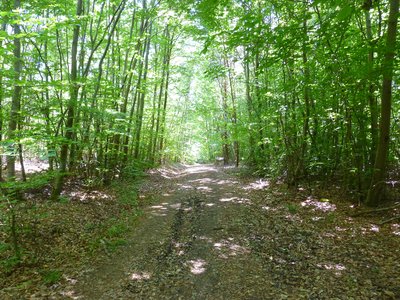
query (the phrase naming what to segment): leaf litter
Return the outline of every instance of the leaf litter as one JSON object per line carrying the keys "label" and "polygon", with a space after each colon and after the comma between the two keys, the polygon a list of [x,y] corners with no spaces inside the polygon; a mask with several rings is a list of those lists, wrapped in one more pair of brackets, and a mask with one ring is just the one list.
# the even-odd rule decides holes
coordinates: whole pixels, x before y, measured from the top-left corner
{"label": "leaf litter", "polygon": [[[52,218],[54,242],[47,249],[54,247],[64,250],[50,262],[53,270],[63,270],[62,279],[55,285],[40,285],[30,297],[45,296],[52,299],[286,299],[400,299],[400,274],[399,223],[379,225],[383,217],[391,217],[387,211],[377,216],[350,217],[359,209],[353,205],[336,189],[301,188],[290,190],[282,183],[273,183],[247,175],[242,175],[235,169],[199,165],[152,170],[140,188],[138,198],[143,208],[143,214],[136,223],[127,225],[123,235],[125,243],[115,251],[95,251],[95,259],[87,253],[88,249],[80,240],[90,240],[82,227],[69,231],[56,223],[62,215],[67,215],[72,222],[68,228],[73,228],[92,215],[102,223],[101,215],[110,216],[108,209],[119,215],[114,202],[103,203],[91,213],[82,209],[85,205],[63,211],[62,206],[56,208],[58,215],[45,217]],[[79,269],[74,264],[75,258],[84,256],[83,263]],[[27,273],[27,281],[32,274]],[[71,268],[63,269],[68,264]],[[34,281],[29,286],[36,286]]]}

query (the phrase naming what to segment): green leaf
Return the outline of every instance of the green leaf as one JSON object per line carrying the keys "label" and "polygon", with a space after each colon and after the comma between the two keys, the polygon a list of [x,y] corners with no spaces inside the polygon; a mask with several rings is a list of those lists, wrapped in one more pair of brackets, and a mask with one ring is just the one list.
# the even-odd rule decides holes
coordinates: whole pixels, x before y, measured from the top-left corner
{"label": "green leaf", "polygon": [[339,21],[343,21],[350,17],[351,16],[353,12],[353,8],[352,7],[348,5],[341,9],[337,16],[337,17]]}

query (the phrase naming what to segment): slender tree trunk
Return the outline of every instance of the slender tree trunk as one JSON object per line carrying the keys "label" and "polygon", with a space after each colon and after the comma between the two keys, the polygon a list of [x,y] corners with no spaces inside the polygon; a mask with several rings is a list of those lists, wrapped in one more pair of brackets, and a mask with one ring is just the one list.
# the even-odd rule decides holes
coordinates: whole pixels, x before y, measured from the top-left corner
{"label": "slender tree trunk", "polygon": [[378,114],[377,101],[375,95],[374,97],[375,88],[372,71],[373,71],[374,57],[373,37],[372,30],[370,12],[371,7],[366,7],[365,13],[366,33],[369,45],[368,57],[367,61],[368,75],[368,99],[370,111],[370,121],[371,143],[370,157],[369,160],[372,167],[376,156],[376,148],[378,144]]}
{"label": "slender tree trunk", "polygon": [[245,59],[244,70],[245,74],[246,96],[247,111],[248,117],[249,126],[251,126],[249,129],[249,161],[251,164],[255,164],[256,160],[255,152],[254,151],[255,147],[255,143],[254,134],[252,128],[253,126],[251,125],[254,121],[253,103],[251,95],[250,78],[250,65],[248,59],[248,54],[246,50]]}
{"label": "slender tree trunk", "polygon": [[146,93],[146,85],[148,70],[149,61],[150,43],[151,39],[152,25],[151,26],[150,24],[149,35],[145,44],[145,57],[143,77],[142,82],[141,89],[141,93],[138,104],[138,115],[136,127],[136,134],[135,143],[134,158],[137,159],[139,158],[142,129],[144,109],[144,105]]}
{"label": "slender tree trunk", "polygon": [[384,199],[385,188],[386,186],[384,181],[386,176],[387,158],[389,150],[390,134],[390,127],[392,99],[392,86],[393,70],[396,47],[397,24],[399,11],[399,0],[390,0],[390,7],[387,33],[386,48],[386,52],[383,63],[383,80],[382,89],[381,108],[380,131],[379,142],[377,149],[373,173],[371,183],[366,202],[367,205],[376,205]]}
{"label": "slender tree trunk", "polygon": [[161,115],[165,115],[163,114],[162,113],[162,101],[164,93],[163,94],[165,83],[166,74],[167,68],[167,55],[164,50],[164,54],[162,67],[161,82],[160,84],[158,97],[157,112],[156,123],[154,137],[152,153],[152,156],[155,157],[156,155],[157,147],[159,136],[161,124]]}
{"label": "slender tree trunk", "polygon": [[167,104],[169,88],[170,76],[170,63],[171,59],[174,40],[174,34],[171,35],[167,27],[167,36],[169,39],[168,48],[167,46],[166,63],[166,73],[165,84],[163,104],[162,114],[161,118],[160,139],[160,145],[159,149],[160,153],[160,163],[162,162],[163,158],[163,154],[162,154],[165,147],[165,140],[166,122],[166,118]]}
{"label": "slender tree trunk", "polygon": [[234,128],[233,130],[234,140],[233,142],[234,146],[235,162],[235,166],[237,167],[239,166],[240,158],[240,148],[238,138],[238,132],[237,117],[236,98],[234,86],[233,82],[232,70],[235,68],[231,68],[229,62],[227,58],[225,58],[226,66],[228,69],[228,75],[230,90],[230,94],[232,105],[232,120]]}
{"label": "slender tree trunk", "polygon": [[257,109],[256,111],[257,121],[257,129],[259,134],[258,139],[259,143],[258,144],[256,155],[258,155],[263,156],[264,154],[265,147],[264,142],[264,131],[261,116],[263,109],[262,101],[261,97],[261,93],[260,66],[260,54],[257,49],[257,51],[255,57],[254,69],[255,87],[255,97]]}
{"label": "slender tree trunk", "polygon": [[[10,116],[8,127],[8,137],[11,142],[9,149],[10,154],[7,157],[7,177],[9,181],[15,180],[15,166],[16,156],[17,150],[15,145],[19,144],[18,143],[18,137],[16,132],[20,117],[21,103],[22,89],[20,81],[22,68],[21,47],[21,39],[17,36],[21,33],[19,22],[15,22],[13,25],[14,39],[14,48],[13,52],[14,56],[14,61],[13,65],[14,73],[14,86],[11,105]],[[14,9],[18,9],[20,6],[20,0],[14,0]]]}
{"label": "slender tree trunk", "polygon": [[21,177],[23,182],[26,182],[27,180],[25,169],[23,155],[23,147],[21,143],[19,143],[18,146],[18,151],[20,163],[21,171]]}
{"label": "slender tree trunk", "polygon": [[[3,113],[3,107],[4,93],[3,80],[4,60],[1,61],[0,72],[0,143],[2,142],[3,138],[3,122],[4,118]],[[3,177],[3,157],[0,153],[0,182],[4,180]],[[6,31],[6,24],[5,21],[2,25],[2,31]],[[2,46],[2,39],[0,42],[0,49]]]}
{"label": "slender tree trunk", "polygon": [[155,57],[154,68],[155,79],[154,86],[152,101],[151,123],[150,128],[150,134],[148,147],[147,152],[147,159],[152,163],[154,163],[153,147],[154,131],[156,121],[155,118],[156,111],[157,95],[158,85],[157,81],[158,67],[158,49],[157,45],[154,45],[154,53]]}
{"label": "slender tree trunk", "polygon": [[303,39],[304,39],[302,47],[302,55],[304,78],[304,89],[303,87],[304,95],[303,93],[305,109],[303,120],[303,129],[302,136],[300,157],[299,157],[295,172],[295,180],[304,175],[305,171],[305,161],[307,150],[308,142],[307,142],[310,131],[310,112],[311,110],[310,105],[311,99],[311,93],[309,85],[310,83],[310,70],[308,62],[307,49],[306,39],[308,30],[307,29],[307,21],[306,16],[304,16],[303,25]]}
{"label": "slender tree trunk", "polygon": [[[68,159],[68,154],[69,146],[72,141],[74,132],[74,124],[75,110],[78,100],[79,86],[77,82],[78,76],[78,45],[80,29],[80,24],[74,25],[73,36],[71,51],[71,60],[70,83],[70,97],[67,106],[67,117],[65,129],[64,140],[61,146],[60,159],[60,168],[55,181],[51,199],[56,200],[60,194],[62,190]],[[83,9],[83,0],[77,0],[76,16],[78,17],[82,15]]]}
{"label": "slender tree trunk", "polygon": [[228,165],[230,160],[230,153],[229,149],[230,147],[228,139],[229,139],[228,128],[228,118],[229,120],[228,114],[229,116],[228,107],[228,80],[225,75],[221,80],[222,80],[221,84],[222,102],[223,126],[221,134],[222,142],[222,150],[224,161],[224,165]]}

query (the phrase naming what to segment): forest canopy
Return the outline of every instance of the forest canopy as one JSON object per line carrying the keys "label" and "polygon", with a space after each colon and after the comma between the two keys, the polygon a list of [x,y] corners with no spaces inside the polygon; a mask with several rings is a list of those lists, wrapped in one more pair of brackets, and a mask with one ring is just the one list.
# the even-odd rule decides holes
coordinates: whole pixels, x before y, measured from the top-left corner
{"label": "forest canopy", "polygon": [[54,174],[53,199],[61,193],[65,174],[77,174],[106,183],[138,165],[153,165],[169,162],[210,162],[221,156],[225,164],[245,164],[251,166],[261,174],[284,179],[290,186],[315,178],[336,179],[361,199],[373,205],[384,198],[388,179],[396,183],[400,156],[399,147],[399,69],[397,32],[399,0],[354,1],[346,0],[325,1],[225,0],[55,0],[38,1],[2,0],[0,11],[0,149],[2,154],[0,180],[13,182],[16,178],[26,180],[24,160],[40,159],[48,164],[48,170]]}

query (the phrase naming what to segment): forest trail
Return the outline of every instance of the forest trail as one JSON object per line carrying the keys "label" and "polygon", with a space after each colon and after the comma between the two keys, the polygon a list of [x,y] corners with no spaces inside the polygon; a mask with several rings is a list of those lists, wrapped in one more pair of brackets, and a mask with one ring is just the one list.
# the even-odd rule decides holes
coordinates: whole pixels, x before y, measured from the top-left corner
{"label": "forest trail", "polygon": [[[388,233],[379,234],[369,227],[368,234],[357,236],[364,228],[346,221],[335,213],[336,206],[327,202],[313,202],[310,197],[302,207],[291,207],[282,201],[282,193],[275,187],[271,189],[267,181],[252,179],[239,179],[232,170],[206,165],[196,165],[180,169],[167,169],[154,171],[141,189],[140,199],[149,203],[130,237],[127,245],[111,255],[105,263],[86,271],[67,294],[76,299],[347,299],[353,297],[360,299],[390,299],[400,294],[399,275],[398,260],[387,257],[384,263],[383,248],[395,247],[396,237],[387,238]],[[398,250],[393,250],[395,258],[399,256]],[[376,258],[367,255],[373,252],[377,253]]]}

